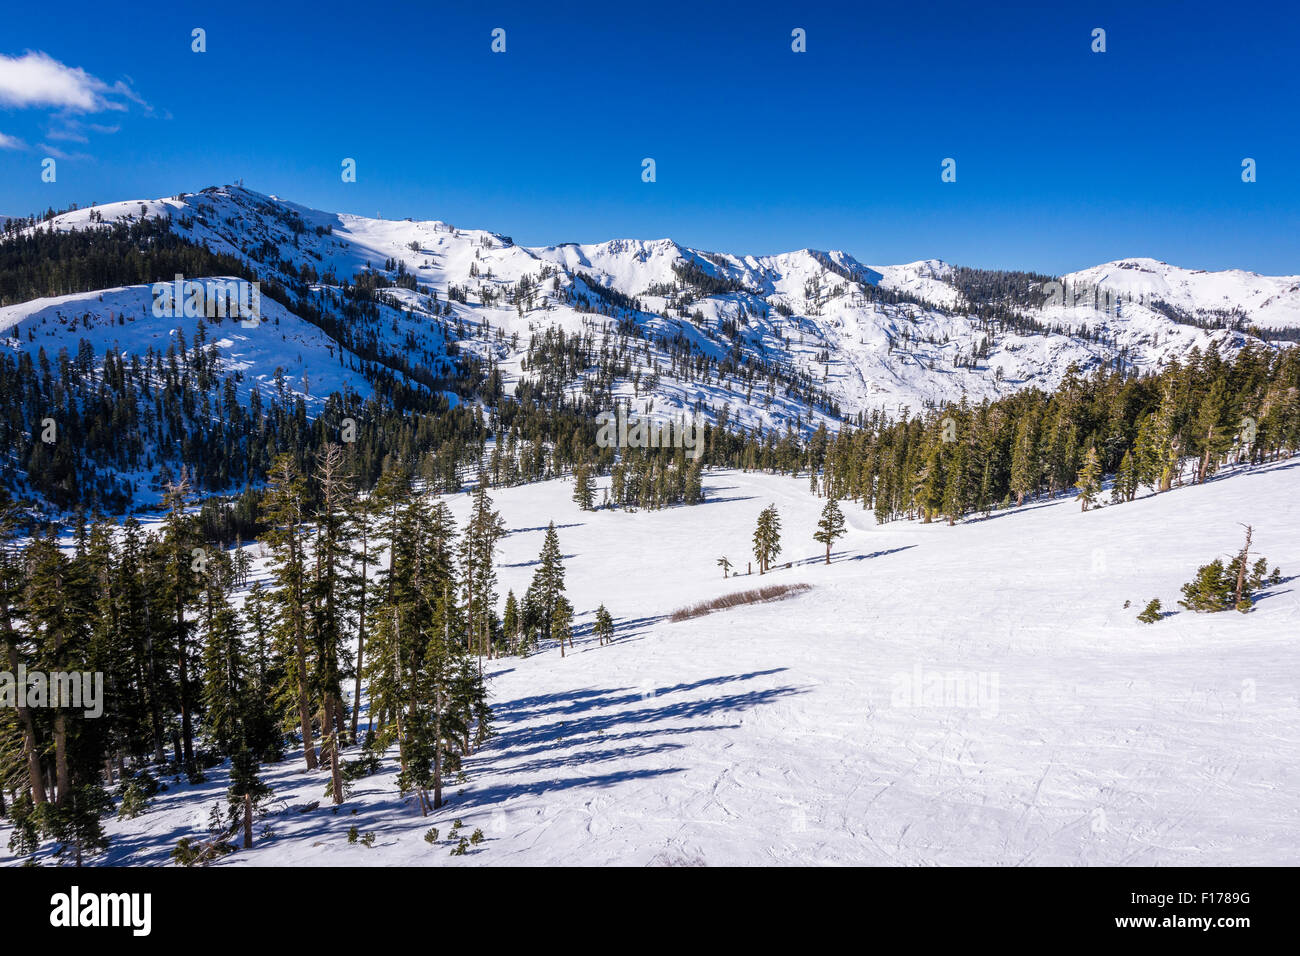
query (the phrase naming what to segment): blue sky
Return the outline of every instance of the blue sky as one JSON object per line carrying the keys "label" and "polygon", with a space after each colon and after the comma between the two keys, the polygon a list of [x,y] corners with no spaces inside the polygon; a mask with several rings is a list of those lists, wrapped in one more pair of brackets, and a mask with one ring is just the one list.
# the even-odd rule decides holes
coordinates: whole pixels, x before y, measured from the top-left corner
{"label": "blue sky", "polygon": [[[287,11],[272,3],[180,4],[145,1],[124,8],[102,3],[12,4],[0,31],[0,188],[0,213],[24,214],[54,206],[167,195],[235,181],[316,207],[390,217],[434,218],[504,232],[524,244],[667,236],[700,248],[760,254],[804,247],[845,249],[867,263],[893,263],[934,256],[956,263],[1061,273],[1118,257],[1148,255],[1189,267],[1300,274],[1300,17],[1289,4],[1101,3],[961,4],[677,3],[317,4]],[[807,30],[807,53],[791,52],[791,29]],[[41,160],[56,157],[57,181],[41,182]],[[342,158],[357,160],[357,182],[341,182]],[[1257,160],[1257,183],[1240,181],[1245,156]],[[491,30],[506,29],[506,53],[491,53]],[[190,51],[194,27],[206,29],[207,53]],[[941,183],[940,163],[957,160],[957,182]],[[641,182],[644,157],[656,160],[657,182]],[[1089,49],[1097,26],[1106,29],[1106,53]]]}

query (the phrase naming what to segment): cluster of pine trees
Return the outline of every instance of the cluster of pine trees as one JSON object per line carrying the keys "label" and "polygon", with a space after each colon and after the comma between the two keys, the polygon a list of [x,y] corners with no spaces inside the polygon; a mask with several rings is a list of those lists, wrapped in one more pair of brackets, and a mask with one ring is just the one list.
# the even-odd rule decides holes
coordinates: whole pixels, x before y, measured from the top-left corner
{"label": "cluster of pine trees", "polygon": [[[32,528],[25,513],[6,501],[0,563],[0,653],[6,670],[103,673],[105,712],[97,718],[63,706],[0,707],[0,809],[15,821],[14,850],[28,854],[45,838],[82,853],[104,848],[100,816],[113,806],[107,791],[117,782],[126,807],[138,803],[140,776],[185,773],[196,782],[211,765],[232,760],[231,815],[236,817],[266,795],[256,769],[300,745],[306,769],[325,774],[325,796],[342,804],[354,779],[378,768],[380,756],[395,745],[401,788],[424,813],[441,805],[443,784],[490,735],[492,717],[482,677],[481,657],[526,650],[539,637],[570,638],[573,609],[564,598],[563,567],[553,526],[516,633],[497,620],[495,555],[504,527],[481,481],[465,528],[458,529],[446,504],[402,466],[387,467],[369,495],[358,494],[354,449],[327,442],[304,472],[290,453],[273,460],[259,518],[268,568],[253,581],[250,551],[207,540],[186,475],[167,488],[165,515],[153,533],[130,517],[119,527],[101,518],[77,524],[70,543],[59,540],[54,527]],[[363,734],[358,731],[363,679],[369,689],[370,718]]]}
{"label": "cluster of pine trees", "polygon": [[860,428],[842,430],[833,437],[819,430],[806,446],[815,489],[828,496],[857,501],[882,522],[903,516],[956,521],[967,516],[1078,488],[1085,508],[1099,497],[1103,475],[1114,474],[1112,501],[1131,501],[1143,485],[1161,493],[1181,482],[1203,483],[1226,462],[1258,463],[1290,455],[1300,448],[1300,353],[1252,346],[1226,361],[1212,347],[1203,354],[1193,350],[1182,363],[1174,362],[1157,374],[1141,377],[1099,369],[1088,376],[1070,368],[1059,389],[1049,395],[1032,389],[996,401],[948,403],[919,415],[874,415]]}

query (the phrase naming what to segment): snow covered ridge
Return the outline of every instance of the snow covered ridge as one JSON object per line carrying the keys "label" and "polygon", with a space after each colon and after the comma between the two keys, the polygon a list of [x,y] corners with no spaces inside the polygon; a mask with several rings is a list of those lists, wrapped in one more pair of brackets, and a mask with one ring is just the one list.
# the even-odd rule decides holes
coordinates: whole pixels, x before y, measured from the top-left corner
{"label": "snow covered ridge", "polygon": [[[277,302],[260,297],[256,322],[233,314],[203,344],[215,349],[224,372],[240,377],[239,398],[246,402],[252,390],[259,391],[264,399],[288,395],[305,400],[309,409],[317,410],[329,394],[349,392],[368,397],[373,392],[367,378],[355,369],[361,363],[319,328],[293,315]],[[95,357],[115,349],[123,354],[142,355],[151,347],[161,353],[184,341],[201,322],[193,317],[182,319],[171,316],[170,300],[155,286],[135,286],[33,300],[21,305],[0,307],[0,346],[16,351],[44,349],[53,358],[63,346],[76,355],[79,341],[87,341]],[[240,280],[217,277],[190,283],[205,295],[208,288],[224,291],[223,282],[235,283]],[[185,292],[178,303],[181,307],[198,300]],[[204,307],[219,296],[205,297]],[[234,307],[240,308],[236,292]]]}
{"label": "snow covered ridge", "polygon": [[[374,348],[435,364],[455,351],[496,370],[507,395],[521,380],[538,381],[529,353],[530,341],[550,328],[572,335],[633,336],[628,373],[616,375],[610,397],[645,412],[700,413],[712,421],[725,404],[737,426],[807,430],[876,409],[998,397],[1030,386],[1052,391],[1071,367],[1117,366],[1144,373],[1212,343],[1227,358],[1254,339],[1250,330],[1300,330],[1300,276],[1267,277],[1237,270],[1213,273],[1183,269],[1152,259],[1125,259],[1056,278],[960,269],[935,258],[901,265],[866,265],[843,251],[804,250],[765,256],[704,252],[665,239],[523,247],[504,234],[458,227],[442,221],[391,220],[320,211],[236,185],[163,199],[125,201],[64,213],[35,228],[69,230],[162,216],[177,235],[248,264],[263,282],[310,290],[314,307],[329,312],[328,295],[364,275],[379,288]],[[570,375],[564,390],[576,398],[601,370],[594,366]],[[684,367],[675,347],[727,367],[704,373]],[[752,363],[778,379],[758,384],[739,364]]]}

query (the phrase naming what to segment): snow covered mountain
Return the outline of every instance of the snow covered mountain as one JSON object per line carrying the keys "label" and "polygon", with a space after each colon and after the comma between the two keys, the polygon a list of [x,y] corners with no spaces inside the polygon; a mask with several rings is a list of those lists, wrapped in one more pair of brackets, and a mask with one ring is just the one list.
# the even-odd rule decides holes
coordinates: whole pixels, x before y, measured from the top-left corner
{"label": "snow covered mountain", "polygon": [[[324,212],[233,185],[165,199],[120,202],[69,212],[32,228],[67,232],[162,216],[176,235],[248,265],[264,287],[291,291],[265,334],[222,335],[227,359],[265,383],[280,369],[319,394],[344,385],[361,390],[367,361],[404,375],[423,369],[426,383],[467,358],[497,375],[507,396],[520,381],[544,378],[560,344],[538,342],[549,328],[579,339],[579,368],[563,362],[561,389],[571,397],[629,401],[660,414],[693,409],[712,419],[725,404],[739,425],[804,429],[875,409],[994,397],[1025,387],[1053,388],[1072,365],[1084,370],[1107,365],[1147,371],[1196,349],[1232,354],[1253,339],[1247,330],[1300,329],[1300,278],[1190,271],[1147,259],[1122,260],[1060,278],[959,269],[935,259],[892,266],[866,266],[844,252],[799,251],[760,257],[704,252],[661,238],[523,248],[501,233],[459,228],[442,221],[387,220]],[[91,328],[98,352],[111,341],[131,353],[170,331],[139,320],[149,304],[147,286],[11,304],[0,311],[0,332],[10,349],[75,347]],[[363,285],[374,291],[364,312],[343,314],[347,290]]]}
{"label": "snow covered mountain", "polygon": [[1148,257],[1114,261],[1064,276],[1061,281],[1081,286],[1093,286],[1123,297],[1163,303],[1196,318],[1208,320],[1216,316],[1238,314],[1250,325],[1262,329],[1300,328],[1300,276],[1264,276],[1240,270],[1213,272],[1183,269]]}

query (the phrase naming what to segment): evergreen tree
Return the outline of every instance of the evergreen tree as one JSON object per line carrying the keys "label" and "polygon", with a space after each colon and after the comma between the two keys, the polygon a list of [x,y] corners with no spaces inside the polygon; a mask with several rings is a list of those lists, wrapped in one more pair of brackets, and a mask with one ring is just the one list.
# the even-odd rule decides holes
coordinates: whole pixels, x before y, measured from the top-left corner
{"label": "evergreen tree", "polygon": [[307,770],[315,770],[318,763],[313,737],[312,704],[312,669],[308,654],[308,590],[310,586],[306,552],[307,546],[306,483],[290,455],[281,455],[272,466],[265,508],[266,518],[274,524],[265,536],[275,560],[273,574],[279,594],[276,636],[285,664],[283,696],[295,709],[303,744]]}
{"label": "evergreen tree", "polygon": [[1161,619],[1163,615],[1162,610],[1162,604],[1158,598],[1153,598],[1139,614],[1137,619],[1143,623],[1153,623]]}
{"label": "evergreen tree", "polygon": [[1183,599],[1179,602],[1183,607],[1198,612],[1216,612],[1226,610],[1235,606],[1234,592],[1235,580],[1227,571],[1221,558],[1200,567],[1195,578],[1182,587]]}
{"label": "evergreen tree", "polygon": [[273,792],[260,777],[258,761],[254,751],[244,747],[233,755],[231,762],[230,785],[228,789],[228,806],[231,823],[239,821],[243,830],[243,845],[245,849],[253,848],[254,843],[253,832],[254,816]]}
{"label": "evergreen tree", "polygon": [[594,505],[595,487],[591,474],[586,464],[578,464],[574,470],[574,478],[575,484],[573,499],[583,511],[591,511]]}
{"label": "evergreen tree", "polygon": [[614,634],[614,621],[609,612],[602,603],[597,609],[595,617],[594,630],[602,646],[612,642]]}
{"label": "evergreen tree", "polygon": [[[536,570],[529,590],[533,597],[537,608],[541,633],[551,639],[556,639],[556,634],[564,634],[564,627],[557,626],[556,619],[565,590],[565,571],[557,535],[553,520],[548,525]],[[564,655],[564,640],[560,644],[562,658]]]}
{"label": "evergreen tree", "polygon": [[815,540],[826,546],[825,564],[831,563],[831,549],[835,540],[846,535],[845,520],[836,498],[831,497],[827,502],[822,511],[817,530],[813,536]]}
{"label": "evergreen tree", "polygon": [[521,624],[519,604],[512,590],[508,590],[504,611],[502,625],[503,634],[507,645],[507,653],[515,653],[519,641]]}
{"label": "evergreen tree", "polygon": [[760,574],[764,574],[781,551],[780,538],[780,518],[774,503],[760,513],[753,537],[753,548],[755,557],[759,564]]}
{"label": "evergreen tree", "polygon": [[224,553],[218,552],[205,563],[200,601],[199,635],[202,647],[202,696],[205,732],[223,754],[232,752],[235,741],[243,735],[244,709],[249,700],[247,686],[247,668],[237,615],[229,599],[233,585],[233,566]]}
{"label": "evergreen tree", "polygon": [[1125,502],[1130,502],[1134,499],[1139,483],[1139,478],[1135,459],[1131,450],[1126,449],[1124,453],[1117,471],[1112,491],[1112,501],[1116,503]]}
{"label": "evergreen tree", "polygon": [[1009,490],[1016,495],[1016,507],[1023,506],[1026,495],[1034,492],[1039,484],[1035,459],[1036,445],[1035,423],[1031,414],[1026,414],[1017,426],[1013,446]]}
{"label": "evergreen tree", "polygon": [[163,531],[163,548],[166,558],[165,580],[168,610],[163,628],[167,644],[176,656],[176,679],[177,701],[181,722],[181,746],[177,759],[192,767],[194,756],[193,745],[194,693],[190,676],[192,666],[190,636],[192,625],[186,613],[196,603],[205,554],[194,531],[193,523],[184,511],[191,493],[187,473],[183,470],[179,481],[168,485],[164,500],[167,511]]}
{"label": "evergreen tree", "polygon": [[495,553],[500,539],[505,533],[504,523],[499,513],[493,509],[493,501],[487,493],[486,473],[480,472],[472,509],[460,546],[460,565],[464,582],[464,598],[471,643],[480,657],[492,654],[490,618],[497,599],[496,586]]}
{"label": "evergreen tree", "polygon": [[1229,426],[1225,379],[1217,378],[1211,384],[1208,393],[1202,401],[1194,426],[1193,434],[1200,453],[1197,465],[1196,482],[1203,483],[1214,472],[1220,459],[1228,453],[1234,442],[1234,437]]}
{"label": "evergreen tree", "polygon": [[311,697],[319,703],[318,721],[322,736],[321,758],[327,760],[331,774],[330,793],[336,806],[344,801],[341,751],[346,734],[342,687],[347,651],[345,643],[353,550],[347,535],[353,525],[356,514],[354,489],[344,473],[343,449],[339,444],[327,443],[316,457],[317,502],[314,515],[315,532],[311,540],[311,557],[306,594],[308,601],[307,628],[311,644]]}
{"label": "evergreen tree", "polygon": [[1081,510],[1086,512],[1089,506],[1094,504],[1101,489],[1101,465],[1095,447],[1090,447],[1081,470],[1078,475],[1076,481],[1078,492],[1076,500],[1081,501]]}

